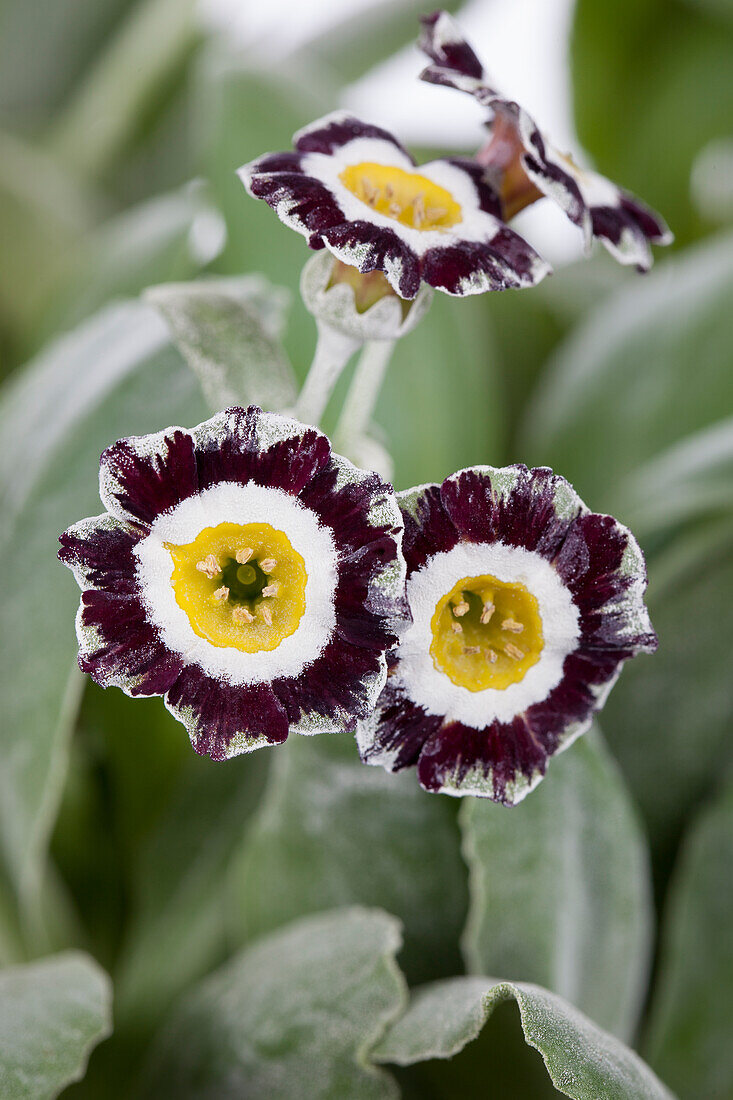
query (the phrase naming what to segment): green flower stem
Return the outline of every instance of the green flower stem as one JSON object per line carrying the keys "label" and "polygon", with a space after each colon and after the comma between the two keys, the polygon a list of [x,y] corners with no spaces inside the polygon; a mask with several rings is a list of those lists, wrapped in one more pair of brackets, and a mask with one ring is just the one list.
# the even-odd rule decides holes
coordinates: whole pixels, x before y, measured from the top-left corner
{"label": "green flower stem", "polygon": [[374,340],[366,344],[357,365],[351,385],[346,397],[334,435],[334,445],[337,450],[349,449],[367,433],[374,411],[376,403],[396,341],[392,340]]}
{"label": "green flower stem", "polygon": [[318,337],[314,358],[295,406],[295,415],[301,422],[318,426],[334,388],[346,364],[353,354],[360,346],[360,341],[340,332],[321,321],[317,321]]}

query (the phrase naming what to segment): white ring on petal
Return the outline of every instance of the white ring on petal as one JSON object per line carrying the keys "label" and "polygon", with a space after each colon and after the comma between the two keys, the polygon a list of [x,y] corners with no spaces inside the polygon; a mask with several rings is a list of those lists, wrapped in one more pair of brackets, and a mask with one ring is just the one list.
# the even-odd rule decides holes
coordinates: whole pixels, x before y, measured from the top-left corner
{"label": "white ring on petal", "polygon": [[[236,685],[259,683],[297,675],[320,655],[332,636],[336,620],[335,593],[338,577],[338,560],[331,529],[320,524],[317,516],[294,497],[280,489],[250,483],[221,482],[187,499],[155,520],[149,535],[135,547],[140,591],[149,619],[158,629],[164,644],[191,664],[197,664],[209,675]],[[305,593],[305,609],[297,629],[273,650],[248,654],[233,647],[217,647],[195,633],[185,612],[177,603],[171,581],[174,562],[164,543],[185,544],[192,542],[202,530],[225,522],[241,524],[266,522],[285,533],[294,549],[303,557],[307,574]]]}
{"label": "white ring on petal", "polygon": [[[312,153],[304,154],[301,163],[302,171],[325,185],[337,201],[347,221],[366,221],[381,227],[391,229],[419,256],[433,248],[447,247],[457,240],[489,243],[504,224],[480,207],[478,193],[470,175],[457,166],[443,161],[436,161],[415,165],[391,143],[383,139],[355,138],[330,154]],[[360,199],[344,185],[339,176],[347,167],[361,163],[376,163],[389,167],[396,167],[414,175],[421,175],[447,190],[462,209],[461,221],[439,230],[417,229],[379,212]]]}
{"label": "white ring on petal", "polygon": [[[444,716],[447,722],[456,721],[477,729],[484,729],[494,721],[508,722],[548,696],[561,680],[566,657],[576,649],[580,634],[579,613],[571,594],[550,562],[535,552],[498,542],[491,544],[460,543],[449,551],[436,554],[407,579],[407,594],[413,620],[398,650],[398,675],[408,697],[430,714]],[[431,623],[438,602],[461,578],[490,574],[502,581],[523,584],[537,600],[544,638],[543,648],[539,659],[518,682],[503,689],[489,688],[475,692],[456,684],[434,664],[430,649],[433,639]]]}

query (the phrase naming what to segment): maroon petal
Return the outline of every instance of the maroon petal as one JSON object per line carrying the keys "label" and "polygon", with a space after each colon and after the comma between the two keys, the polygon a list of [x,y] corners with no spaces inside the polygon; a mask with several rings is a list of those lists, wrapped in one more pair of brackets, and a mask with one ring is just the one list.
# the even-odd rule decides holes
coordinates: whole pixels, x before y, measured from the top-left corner
{"label": "maroon petal", "polygon": [[259,747],[264,744],[275,745],[285,741],[288,734],[288,722],[284,710],[268,684],[234,685],[212,678],[196,665],[188,665],[167,692],[166,703],[176,718],[186,725],[195,751],[201,755],[208,755],[214,760],[223,760]]}
{"label": "maroon petal", "polygon": [[397,534],[393,525],[376,524],[370,516],[370,509],[379,505],[382,499],[393,496],[391,487],[375,472],[364,473],[357,479],[349,481],[337,488],[339,476],[339,464],[332,458],[328,463],[324,464],[300,492],[300,501],[315,513],[323,523],[332,530],[336,547],[343,557],[367,545],[378,544],[384,561],[393,560],[396,555],[396,545],[393,538],[384,538]]}
{"label": "maroon petal", "polygon": [[415,765],[426,741],[441,728],[443,721],[442,716],[428,715],[423,708],[414,703],[405,695],[397,677],[390,675],[380,698],[377,711],[368,722],[369,730],[366,738],[359,738],[360,755],[365,763],[381,764],[390,770],[395,772]]}
{"label": "maroon petal", "polygon": [[163,694],[177,678],[183,667],[182,659],[163,644],[156,630],[147,620],[144,609],[138,597],[131,595],[116,595],[108,592],[91,590],[83,593],[77,625],[80,641],[79,667],[103,687],[114,685],[121,687],[131,696]]}
{"label": "maroon petal", "polygon": [[310,666],[302,670],[298,677],[274,680],[271,687],[283,707],[290,723],[296,725],[305,717],[314,713],[331,722],[334,730],[341,729],[354,730],[358,719],[366,717],[373,709],[373,681],[382,674],[383,652],[349,644],[334,636],[317,660]]}
{"label": "maroon petal", "polygon": [[[325,230],[344,223],[344,215],[332,192],[320,181],[299,171],[270,171],[259,174],[259,165],[263,162],[258,162],[249,181],[249,189],[252,195],[265,201],[286,221],[294,228],[306,236],[321,235]],[[270,155],[265,161],[273,162],[276,155]],[[281,159],[288,154],[278,154]]]}
{"label": "maroon petal", "polygon": [[328,248],[343,262],[355,267],[363,273],[381,270],[398,294],[405,299],[415,299],[420,287],[420,265],[416,254],[393,229],[364,220],[345,221],[324,230],[321,235]]}
{"label": "maroon petal", "polygon": [[318,153],[330,155],[357,138],[375,139],[389,142],[413,163],[413,159],[391,133],[377,126],[363,122],[355,117],[341,112],[337,112],[317,121],[302,129],[295,135],[294,144],[299,153]]}
{"label": "maroon petal", "polygon": [[456,24],[446,12],[439,10],[429,15],[422,16],[420,20],[422,26],[418,46],[436,65],[476,79],[483,78],[483,66],[473,50],[462,36]]}
{"label": "maroon petal", "polygon": [[431,285],[448,293],[458,295],[496,291],[535,285],[550,271],[549,267],[529,244],[507,226],[503,226],[488,242],[461,241],[445,247],[429,249],[423,256],[421,266],[423,279]]}
{"label": "maroon petal", "polygon": [[58,556],[63,563],[73,570],[81,587],[88,586],[113,593],[131,595],[137,593],[136,567],[137,561],[133,553],[134,548],[144,535],[145,531],[119,521],[106,514],[94,519],[82,521],[63,533],[59,538],[61,545]]}
{"label": "maroon petal", "polygon": [[278,488],[297,496],[330,457],[330,445],[328,439],[316,429],[307,429],[291,420],[293,434],[266,447],[262,445],[259,432],[262,422],[272,415],[264,413],[256,405],[245,409],[235,407],[227,410],[203,425],[196,432],[196,458],[199,483],[202,489],[223,481],[235,481],[243,484],[252,481],[264,486]]}
{"label": "maroon petal", "polygon": [[435,553],[448,551],[454,547],[459,540],[459,533],[444,506],[439,485],[428,485],[400,494],[398,498],[404,521],[403,551],[407,565],[408,576],[413,572],[421,568]]}
{"label": "maroon petal", "polygon": [[422,786],[429,791],[449,790],[468,793],[485,792],[494,800],[511,806],[517,800],[514,790],[515,784],[525,785],[546,771],[548,755],[542,744],[520,715],[508,723],[493,722],[488,728],[479,730],[457,723],[445,725],[428,739],[418,760],[418,778]]}
{"label": "maroon petal", "polygon": [[550,754],[556,752],[569,731],[590,722],[594,713],[599,707],[603,697],[602,688],[616,677],[621,662],[618,654],[603,654],[579,651],[567,657],[564,664],[562,680],[544,700],[528,708],[524,719]]}
{"label": "maroon petal", "polygon": [[118,441],[103,452],[100,463],[100,492],[103,501],[111,510],[149,525],[161,514],[197,492],[199,488],[192,437],[184,429],[172,428],[156,436],[132,437]]}

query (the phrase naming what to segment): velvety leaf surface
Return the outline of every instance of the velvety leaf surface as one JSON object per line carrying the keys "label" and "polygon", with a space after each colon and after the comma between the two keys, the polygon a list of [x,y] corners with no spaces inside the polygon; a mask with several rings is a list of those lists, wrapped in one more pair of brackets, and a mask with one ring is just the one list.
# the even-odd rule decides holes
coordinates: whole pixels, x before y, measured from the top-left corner
{"label": "velvety leaf surface", "polygon": [[470,973],[514,975],[544,986],[566,998],[608,1030],[628,1040],[633,1032],[646,984],[651,917],[650,892],[645,844],[622,780],[599,735],[592,731],[551,762],[546,778],[532,794],[511,811],[482,799],[464,799],[460,814],[464,855],[469,866],[470,910],[462,944]]}
{"label": "velvety leaf surface", "polygon": [[98,496],[98,457],[106,445],[125,434],[142,434],[172,423],[193,424],[204,417],[196,382],[167,343],[163,323],[146,307],[129,305],[109,309],[54,345],[3,392],[0,414],[0,499],[5,517],[0,542],[1,633],[3,648],[0,675],[4,711],[0,738],[3,766],[0,776],[0,852],[16,884],[27,886],[38,877],[42,850],[55,812],[64,771],[68,730],[75,714],[81,680],[75,670],[76,642],[73,623],[80,593],[72,577],[56,560],[58,534],[73,521],[102,511]]}
{"label": "velvety leaf surface", "polygon": [[653,569],[648,601],[652,621],[659,637],[659,650],[652,656],[643,655],[629,663],[606,703],[603,714],[603,729],[645,819],[656,855],[667,859],[691,810],[714,790],[733,754],[729,736],[733,717],[733,697],[730,690],[730,639],[733,628],[733,535],[729,522],[678,540],[668,552],[669,562],[661,556]]}
{"label": "velvety leaf surface", "polygon": [[710,426],[733,409],[733,377],[729,369],[730,344],[733,339],[733,315],[729,306],[733,285],[733,237],[729,235],[669,260],[661,261],[644,282],[634,281],[589,316],[555,352],[530,408],[522,436],[527,462],[548,464],[568,478],[592,509],[617,514],[624,497],[618,490],[641,465],[688,435]]}
{"label": "velvety leaf surface", "polygon": [[194,991],[181,1004],[162,1033],[153,1053],[144,1096],[174,1095],[181,1100],[288,1100],[305,1095],[313,1100],[395,1100],[399,1095],[391,1078],[367,1063],[368,1051],[405,1003],[404,981],[393,958],[400,945],[399,922],[381,911],[356,908],[338,910],[301,920],[245,949]]}
{"label": "velvety leaf surface", "polygon": [[729,932],[733,925],[733,785],[729,782],[719,800],[701,814],[684,844],[664,916],[664,935],[657,989],[652,1007],[645,1052],[650,1062],[677,1091],[682,1100],[728,1100],[733,1094],[733,1049],[730,1039],[733,1028],[733,941]]}
{"label": "velvety leaf surface", "polygon": [[[238,279],[220,279],[191,283],[168,284],[150,288],[145,297],[165,318],[175,343],[199,378],[205,396],[215,412],[234,404],[246,405],[254,403],[266,409],[280,410],[293,404],[297,392],[290,364],[279,342],[268,329],[268,318],[260,316],[257,303],[268,296],[263,280],[251,276]],[[270,297],[279,300],[283,292],[271,287]]]}
{"label": "velvety leaf surface", "polygon": [[577,1100],[669,1100],[673,1096],[637,1055],[561,998],[535,985],[516,982],[498,982],[493,978],[464,977],[431,984],[414,990],[408,1011],[389,1028],[385,1037],[372,1052],[373,1060],[386,1064],[406,1065],[435,1058],[450,1058],[477,1038],[496,1006],[512,998],[518,1004],[525,1040],[542,1055],[552,1082],[560,1092]]}
{"label": "velvety leaf surface", "polygon": [[105,973],[86,955],[70,952],[21,966],[12,967],[0,972],[0,1093],[5,1100],[51,1100],[67,1085],[83,1076],[89,1053],[111,1030],[111,986]]}
{"label": "velvety leaf surface", "polygon": [[299,916],[331,907],[356,903],[381,906],[404,922],[405,946],[399,961],[410,979],[417,980],[454,973],[460,965],[457,944],[466,909],[466,871],[460,853],[453,800],[432,797],[420,789],[413,774],[391,775],[380,768],[364,766],[359,760],[352,736],[332,734],[313,738],[295,737],[272,752],[270,783],[233,871],[232,932],[236,942],[249,941]]}
{"label": "velvety leaf surface", "polygon": [[133,909],[122,956],[115,972],[119,1024],[142,1034],[181,991],[219,963],[226,956],[228,927],[231,923],[228,871],[232,851],[240,845],[244,824],[256,808],[270,761],[267,751],[254,753],[228,761],[226,767],[195,755],[185,745],[186,759],[175,793],[154,830],[142,845],[133,885]]}

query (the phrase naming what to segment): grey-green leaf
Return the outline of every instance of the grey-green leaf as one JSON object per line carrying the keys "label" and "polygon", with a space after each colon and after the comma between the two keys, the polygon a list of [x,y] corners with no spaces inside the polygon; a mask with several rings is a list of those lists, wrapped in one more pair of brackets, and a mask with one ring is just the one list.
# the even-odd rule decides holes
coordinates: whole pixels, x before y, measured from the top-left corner
{"label": "grey-green leaf", "polygon": [[733,942],[729,933],[733,925],[733,784],[730,780],[720,799],[704,812],[686,840],[667,904],[659,983],[653,1004],[645,1052],[651,1064],[674,1086],[683,1100],[728,1100],[733,1094],[733,1046],[730,1041],[733,1024]]}
{"label": "grey-green leaf", "polygon": [[645,843],[621,777],[598,734],[594,730],[552,762],[545,780],[528,798],[510,811],[485,800],[465,799],[460,816],[464,839],[464,855],[469,866],[470,911],[462,943],[469,972],[519,977],[540,984],[570,1000],[609,1031],[626,1039],[633,1033],[646,984],[651,918],[649,874]]}
{"label": "grey-green leaf", "polygon": [[526,1042],[540,1052],[554,1087],[574,1100],[671,1100],[672,1095],[638,1056],[560,997],[536,985],[517,982],[498,982],[493,978],[468,977],[451,979],[422,987],[414,991],[409,1009],[390,1029],[371,1054],[375,1061],[403,1066],[433,1059],[450,1058],[478,1037],[496,1006],[512,998],[516,1001]]}
{"label": "grey-green leaf", "polygon": [[0,972],[0,1094],[4,1100],[52,1100],[69,1084],[83,1077],[89,1055],[94,1047],[111,1032],[111,985],[105,973],[87,956],[81,953],[69,952],[24,965],[12,967]]}
{"label": "grey-green leaf", "polygon": [[420,981],[455,973],[460,964],[457,943],[466,910],[466,871],[460,853],[453,800],[435,798],[420,789],[413,774],[391,775],[379,768],[365,767],[359,760],[352,736],[332,734],[318,737],[295,737],[273,754],[269,786],[233,872],[232,934],[236,941],[249,941],[302,915],[340,905],[359,904],[380,906],[399,917],[405,928],[405,946],[400,963],[410,979]]}
{"label": "grey-green leaf", "polygon": [[390,1076],[368,1063],[368,1052],[405,1005],[405,983],[394,959],[401,942],[398,921],[383,912],[352,907],[303,919],[245,949],[183,1000],[155,1045],[144,1091],[146,1097],[174,1096],[179,1100],[290,1100],[306,1096],[311,1100],[393,1100],[399,1095]]}
{"label": "grey-green leaf", "polygon": [[174,340],[199,379],[205,396],[215,412],[234,404],[245,405],[254,403],[271,410],[280,410],[293,404],[296,392],[293,373],[284,351],[273,331],[273,315],[283,311],[288,293],[268,285],[257,275],[239,278],[202,280],[198,282],[161,285],[148,290],[145,297],[165,318]]}
{"label": "grey-green leaf", "polygon": [[0,635],[4,649],[0,666],[3,719],[0,729],[0,854],[16,886],[25,892],[38,883],[45,841],[52,824],[65,768],[67,734],[74,717],[81,677],[75,672],[76,642],[73,623],[80,593],[72,578],[56,559],[58,533],[84,516],[99,513],[98,462],[102,449],[121,436],[157,430],[172,423],[193,424],[204,417],[197,385],[176,352],[168,346],[165,327],[152,311],[138,304],[110,308],[53,345],[0,395],[0,498],[4,519],[0,540]]}
{"label": "grey-green leaf", "polygon": [[730,234],[660,263],[645,281],[626,287],[592,313],[555,353],[525,421],[523,435],[525,457],[533,463],[546,463],[570,479],[592,508],[619,514],[619,487],[644,463],[688,435],[712,425],[732,407],[733,377],[729,369],[730,344],[733,337],[733,313],[729,306],[733,285],[733,238]]}

